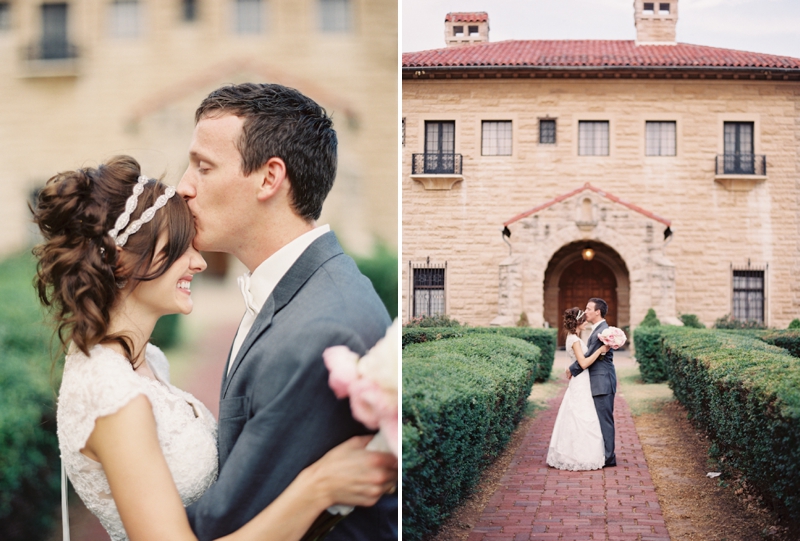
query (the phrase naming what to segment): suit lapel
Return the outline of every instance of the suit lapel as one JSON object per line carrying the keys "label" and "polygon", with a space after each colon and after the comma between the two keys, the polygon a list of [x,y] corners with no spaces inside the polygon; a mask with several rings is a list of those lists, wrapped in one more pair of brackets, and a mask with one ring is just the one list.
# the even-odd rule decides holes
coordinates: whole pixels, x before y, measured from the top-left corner
{"label": "suit lapel", "polygon": [[267,300],[256,318],[235,359],[231,361],[229,352],[229,363],[233,362],[232,366],[223,377],[221,398],[224,398],[231,380],[247,353],[260,336],[270,328],[275,314],[285,307],[313,274],[327,261],[343,252],[333,232],[328,232],[317,239],[308,247],[279,282]]}

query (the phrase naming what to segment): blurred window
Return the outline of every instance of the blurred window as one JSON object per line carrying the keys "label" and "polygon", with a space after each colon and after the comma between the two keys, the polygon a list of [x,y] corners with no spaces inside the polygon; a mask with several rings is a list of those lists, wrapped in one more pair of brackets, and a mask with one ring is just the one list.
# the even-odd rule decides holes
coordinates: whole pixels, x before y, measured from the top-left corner
{"label": "blurred window", "polygon": [[182,0],[182,17],[183,21],[190,22],[196,21],[198,19],[197,0]]}
{"label": "blurred window", "polygon": [[539,144],[556,144],[556,119],[539,119]]}
{"label": "blurred window", "polygon": [[508,156],[512,155],[512,121],[482,121],[482,155],[487,156]]}
{"label": "blurred window", "polygon": [[414,317],[428,316],[432,317],[444,315],[446,311],[445,296],[445,280],[446,262],[444,265],[426,266],[428,265],[413,269],[413,283],[414,287],[413,302],[413,308],[412,312]]}
{"label": "blurred window", "polygon": [[755,321],[760,323],[764,323],[765,287],[765,271],[760,269],[756,270],[748,269],[733,270],[733,318],[742,321]]}
{"label": "blurred window", "polygon": [[646,156],[676,156],[676,122],[672,121],[646,121]]}
{"label": "blurred window", "polygon": [[136,0],[113,0],[110,7],[110,32],[113,37],[122,38],[129,38],[138,37],[141,32],[141,4]]}
{"label": "blurred window", "polygon": [[0,2],[0,32],[8,30],[11,28],[10,3],[6,2]]}
{"label": "blurred window", "polygon": [[348,32],[352,30],[352,23],[351,4],[350,0],[319,0],[320,14],[320,27],[323,32]]}
{"label": "blurred window", "polygon": [[70,57],[69,46],[67,36],[67,19],[68,5],[64,3],[41,4],[42,26],[41,59],[64,59]]}
{"label": "blurred window", "polygon": [[609,156],[609,121],[579,121],[579,150],[578,154],[582,156],[592,155],[597,156]]}
{"label": "blurred window", "polygon": [[262,32],[263,28],[263,8],[261,0],[235,0],[235,31],[239,34],[258,34]]}

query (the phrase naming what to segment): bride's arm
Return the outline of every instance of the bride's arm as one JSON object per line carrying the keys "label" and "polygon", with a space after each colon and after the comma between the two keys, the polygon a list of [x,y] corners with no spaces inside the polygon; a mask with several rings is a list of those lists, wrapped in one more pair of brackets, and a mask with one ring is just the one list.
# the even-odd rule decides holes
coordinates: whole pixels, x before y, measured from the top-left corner
{"label": "bride's arm", "polygon": [[[112,494],[129,537],[133,541],[167,540],[171,541],[196,540],[158,441],[155,421],[149,400],[143,395],[135,398],[114,414],[99,418],[83,452],[101,463],[108,479]],[[369,436],[352,439],[333,449],[321,459],[301,472],[282,494],[245,526],[222,539],[233,541],[256,539],[294,541],[301,538],[317,516],[328,507],[336,503],[351,505],[371,505],[396,482],[396,459],[389,455],[363,451]]]}
{"label": "bride's arm", "polygon": [[592,365],[599,357],[609,351],[610,347],[603,345],[590,356],[588,358],[584,356],[582,349],[582,345],[580,341],[576,340],[572,346],[574,352],[577,360],[581,368],[585,369]]}

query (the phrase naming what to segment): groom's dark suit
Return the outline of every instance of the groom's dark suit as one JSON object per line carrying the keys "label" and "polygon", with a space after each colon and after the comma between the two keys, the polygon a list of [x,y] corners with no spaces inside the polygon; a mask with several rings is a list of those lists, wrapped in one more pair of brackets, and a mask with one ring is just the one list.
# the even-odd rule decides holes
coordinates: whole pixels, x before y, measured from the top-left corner
{"label": "groom's dark suit", "polygon": [[[352,436],[368,433],[363,425],[352,419],[348,400],[338,400],[328,386],[328,373],[322,358],[324,348],[343,344],[362,355],[383,336],[391,321],[369,280],[361,274],[352,259],[344,254],[333,233],[326,233],[311,244],[277,285],[257,316],[237,355],[227,376],[223,378],[219,415],[219,449],[220,471],[218,479],[199,500],[186,509],[192,528],[201,541],[217,538],[237,530],[276,498],[304,468],[318,459],[330,449]],[[328,537],[330,541],[397,540],[397,496],[385,496],[372,508],[359,508],[337,525]]]}
{"label": "groom's dark suit", "polygon": [[[615,430],[613,414],[614,406],[614,401],[617,384],[615,368],[613,362],[613,348],[603,356],[599,357],[588,369],[590,377],[591,389],[604,441],[606,465],[616,465],[615,448]],[[590,356],[603,345],[598,336],[603,330],[609,327],[604,319],[593,330],[588,341],[586,357]],[[574,377],[583,371],[577,360],[568,368]]]}

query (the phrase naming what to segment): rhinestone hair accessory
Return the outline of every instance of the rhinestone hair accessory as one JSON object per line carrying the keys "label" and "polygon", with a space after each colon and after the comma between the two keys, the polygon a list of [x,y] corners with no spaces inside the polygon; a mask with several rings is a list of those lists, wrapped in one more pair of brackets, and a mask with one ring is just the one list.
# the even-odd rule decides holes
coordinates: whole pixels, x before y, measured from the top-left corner
{"label": "rhinestone hair accessory", "polygon": [[[109,231],[109,235],[115,240],[115,244],[120,247],[124,246],[130,236],[139,231],[142,226],[150,221],[154,218],[156,211],[165,206],[168,200],[175,195],[176,191],[175,187],[171,186],[167,187],[164,194],[160,195],[152,206],[146,209],[139,218],[128,225],[130,219],[131,213],[135,210],[139,195],[143,192],[144,185],[149,179],[143,175],[140,176],[132,194],[127,200],[125,210],[115,223],[115,228]],[[124,232],[121,232],[124,227]]]}
{"label": "rhinestone hair accessory", "polygon": [[585,315],[585,312],[581,310],[579,310],[578,315],[577,313],[576,319],[579,320]]}

